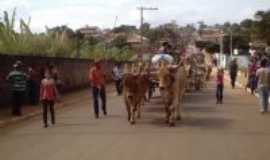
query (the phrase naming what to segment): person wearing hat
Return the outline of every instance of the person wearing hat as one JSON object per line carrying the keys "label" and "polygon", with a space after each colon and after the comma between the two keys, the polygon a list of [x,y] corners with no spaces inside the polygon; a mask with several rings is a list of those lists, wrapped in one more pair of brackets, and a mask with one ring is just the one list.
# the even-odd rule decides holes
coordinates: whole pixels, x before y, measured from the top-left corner
{"label": "person wearing hat", "polygon": [[7,80],[10,82],[12,91],[12,102],[13,106],[12,110],[12,114],[16,116],[20,116],[22,115],[22,111],[21,110],[25,94],[26,94],[27,84],[27,76],[22,70],[22,63],[21,61],[17,61],[13,66],[14,70],[9,73],[7,77]]}
{"label": "person wearing hat", "polygon": [[89,79],[92,87],[93,103],[94,110],[95,114],[95,118],[99,118],[99,98],[101,99],[102,105],[103,114],[106,115],[107,115],[106,102],[106,96],[105,83],[106,85],[105,78],[105,73],[102,68],[100,62],[100,60],[95,60],[94,64],[90,68],[89,75]]}

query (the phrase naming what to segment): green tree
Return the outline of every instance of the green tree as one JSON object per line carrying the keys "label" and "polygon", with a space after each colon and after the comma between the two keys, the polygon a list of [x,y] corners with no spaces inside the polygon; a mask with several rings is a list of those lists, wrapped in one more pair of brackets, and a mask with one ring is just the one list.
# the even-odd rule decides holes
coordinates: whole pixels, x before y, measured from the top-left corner
{"label": "green tree", "polygon": [[259,11],[255,14],[255,18],[257,18],[257,21],[254,21],[255,31],[254,31],[258,38],[259,38],[263,40],[269,45],[270,45],[270,29],[269,31],[270,25],[270,10],[266,11]]}
{"label": "green tree", "polygon": [[65,33],[69,38],[73,38],[77,35],[74,34],[76,34],[72,29],[65,25],[61,25],[63,26],[57,26],[52,28],[48,28],[47,31],[48,32],[52,33],[53,35],[57,34],[61,34],[65,32]]}
{"label": "green tree", "polygon": [[127,38],[128,38],[126,34],[121,35],[123,34],[119,35],[111,41],[111,46],[113,47],[122,48],[127,46]]}
{"label": "green tree", "polygon": [[151,29],[151,25],[148,23],[143,23],[143,25],[141,27],[142,33],[144,36],[147,35],[147,34],[150,30]]}
{"label": "green tree", "polygon": [[138,31],[136,27],[137,26],[129,25],[122,25],[118,27],[115,27],[113,30],[114,33],[128,33],[137,32]]}

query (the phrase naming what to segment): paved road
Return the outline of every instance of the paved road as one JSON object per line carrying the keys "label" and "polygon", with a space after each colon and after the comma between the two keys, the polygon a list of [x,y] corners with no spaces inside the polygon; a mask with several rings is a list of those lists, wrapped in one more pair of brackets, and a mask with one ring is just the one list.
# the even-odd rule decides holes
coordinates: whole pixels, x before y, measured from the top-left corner
{"label": "paved road", "polygon": [[269,159],[270,153],[270,114],[262,115],[257,111],[259,111],[256,98],[251,96],[239,89],[234,90],[228,89],[225,90],[225,104],[219,107],[215,104],[213,84],[210,83],[207,89],[201,92],[187,94],[184,101],[183,118],[183,122],[178,122],[176,127],[170,129],[164,122],[164,115],[162,106],[159,99],[155,99],[144,107],[142,118],[135,126],[129,125],[126,120],[126,114],[121,97],[110,94],[108,99],[110,115],[95,121],[89,103],[88,96],[88,92],[80,95],[79,101],[57,111],[57,125],[46,129],[42,128],[41,117],[37,117],[15,125],[0,129],[0,159],[5,160],[110,160],[187,160],[264,160]]}

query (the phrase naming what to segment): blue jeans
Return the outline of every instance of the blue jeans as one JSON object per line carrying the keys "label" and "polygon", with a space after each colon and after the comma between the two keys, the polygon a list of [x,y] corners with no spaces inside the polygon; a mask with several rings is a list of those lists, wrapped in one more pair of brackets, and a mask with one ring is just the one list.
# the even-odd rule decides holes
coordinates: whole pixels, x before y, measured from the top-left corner
{"label": "blue jeans", "polygon": [[222,84],[218,84],[216,90],[216,98],[218,103],[222,103],[223,101],[223,93],[224,85]]}
{"label": "blue jeans", "polygon": [[251,89],[252,95],[257,87],[257,79],[256,75],[250,75],[249,78],[248,87]]}
{"label": "blue jeans", "polygon": [[259,87],[259,98],[261,107],[261,111],[266,111],[268,110],[268,106],[269,100],[268,102],[269,94],[269,87]]}
{"label": "blue jeans", "polygon": [[92,88],[93,101],[93,105],[96,118],[100,117],[99,116],[99,98],[101,99],[102,105],[102,109],[105,116],[107,114],[106,105],[106,93],[105,86],[101,87],[102,88],[98,88],[94,86]]}

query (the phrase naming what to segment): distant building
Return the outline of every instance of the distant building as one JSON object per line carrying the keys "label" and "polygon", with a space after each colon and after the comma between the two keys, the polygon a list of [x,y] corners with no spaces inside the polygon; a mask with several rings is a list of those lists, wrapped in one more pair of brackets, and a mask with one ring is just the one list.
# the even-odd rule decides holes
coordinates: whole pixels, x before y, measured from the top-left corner
{"label": "distant building", "polygon": [[219,43],[220,41],[220,37],[224,36],[224,32],[220,29],[214,28],[207,28],[200,30],[197,36],[197,40],[200,41],[209,41],[215,43]]}
{"label": "distant building", "polygon": [[127,41],[126,42],[129,46],[133,47],[139,45],[141,45],[142,40],[141,42],[142,39],[143,41],[143,43],[147,43],[149,42],[148,38],[144,37],[142,37],[138,34],[134,33],[129,34],[123,33],[110,33],[112,34],[108,34],[106,37],[106,42],[109,43],[113,41],[113,40],[119,36],[125,36],[127,37]]}
{"label": "distant building", "polygon": [[133,33],[134,34],[130,34],[127,39],[127,43],[130,44],[134,44],[132,45],[137,44],[141,44],[142,40],[143,40],[144,43],[149,41],[146,37],[142,36],[141,38],[141,35]]}
{"label": "distant building", "polygon": [[84,37],[88,38],[89,37],[94,37],[98,38],[103,36],[103,32],[102,31],[99,27],[93,26],[87,26],[89,25],[86,26],[82,28],[78,29],[79,32],[84,35]]}
{"label": "distant building", "polygon": [[263,41],[259,40],[255,40],[257,41],[253,41],[249,44],[251,47],[260,48],[266,48],[267,47],[267,43]]}

